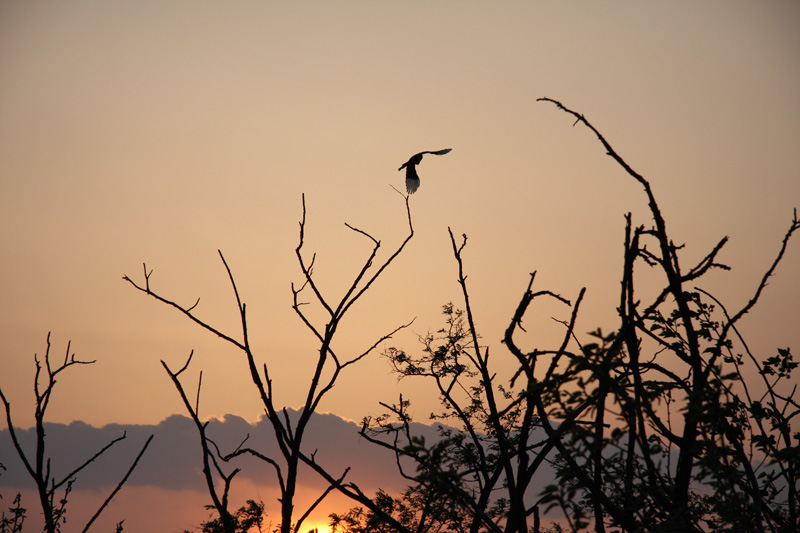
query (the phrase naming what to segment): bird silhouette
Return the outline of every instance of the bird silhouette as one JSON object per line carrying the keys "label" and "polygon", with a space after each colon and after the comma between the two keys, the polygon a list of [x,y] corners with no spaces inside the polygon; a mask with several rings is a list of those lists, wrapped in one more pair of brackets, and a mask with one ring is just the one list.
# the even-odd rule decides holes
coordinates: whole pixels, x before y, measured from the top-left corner
{"label": "bird silhouette", "polygon": [[406,167],[406,185],[408,194],[413,194],[420,187],[420,180],[415,167],[420,163],[425,154],[443,155],[448,153],[453,149],[449,148],[435,151],[424,151],[414,155],[397,170],[401,170]]}

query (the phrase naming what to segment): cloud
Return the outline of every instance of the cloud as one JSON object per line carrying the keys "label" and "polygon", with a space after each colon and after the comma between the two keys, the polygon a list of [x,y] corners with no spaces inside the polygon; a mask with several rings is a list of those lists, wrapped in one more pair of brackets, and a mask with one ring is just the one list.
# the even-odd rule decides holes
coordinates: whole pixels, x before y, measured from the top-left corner
{"label": "cloud", "polygon": [[[204,490],[205,482],[202,475],[201,450],[198,434],[191,419],[181,415],[173,415],[156,425],[137,425],[111,424],[97,428],[79,421],[68,424],[45,424],[47,456],[50,460],[54,479],[60,480],[112,440],[125,434],[126,438],[113,446],[77,476],[76,489],[93,490],[113,487],[122,477],[151,433],[155,438],[126,484],[132,486],[153,486],[170,490]],[[304,439],[306,453],[317,451],[316,459],[336,476],[351,466],[351,474],[347,477],[371,489],[381,487],[390,490],[401,489],[406,485],[396,472],[391,454],[359,437],[357,424],[332,414],[314,414]],[[231,452],[247,437],[246,445],[270,457],[278,458],[279,453],[271,426],[265,417],[253,424],[238,416],[228,415],[220,419],[211,419],[207,433],[218,443],[223,454]],[[0,487],[30,489],[35,488],[15,450],[8,429],[0,431],[0,460],[7,470],[0,472]],[[263,485],[268,480],[274,480],[274,468],[258,459],[247,456],[233,460],[228,469],[242,468],[236,479],[245,478]],[[16,430],[22,447],[32,462],[34,457],[35,429]],[[325,487],[318,475],[307,469],[301,475],[301,484]],[[289,410],[290,417],[296,418],[297,412]]]}
{"label": "cloud", "polygon": [[[99,529],[113,529],[114,524],[124,517],[126,530],[182,531],[186,527],[196,526],[209,514],[201,508],[209,502],[202,471],[202,457],[198,434],[192,420],[182,415],[173,415],[154,425],[111,424],[97,428],[80,421],[69,424],[46,423],[46,457],[50,459],[54,480],[59,481],[115,438],[127,435],[79,474],[69,499],[70,530],[87,520],[123,476],[149,436],[154,434],[154,439],[134,472],[97,524]],[[392,454],[387,450],[366,441],[358,435],[360,425],[333,414],[313,414],[304,439],[306,453],[316,452],[315,459],[337,477],[349,466],[348,480],[357,482],[367,494],[383,489],[390,492],[400,492],[408,484],[397,472]],[[236,467],[241,468],[232,485],[232,507],[242,505],[246,499],[264,500],[269,516],[277,517],[279,491],[273,467],[258,459],[245,455],[224,466],[228,473]],[[209,421],[208,433],[218,444],[223,453],[230,453],[247,437],[247,445],[268,456],[278,458],[279,454],[272,428],[265,417],[252,424],[235,414]],[[0,461],[6,469],[0,471],[0,506],[8,508],[16,493],[21,491],[29,509],[29,520],[37,521],[35,487],[16,452],[9,431],[0,430]],[[314,501],[326,487],[325,481],[308,468],[302,468],[297,495],[299,508]],[[343,512],[355,504],[343,496],[334,492],[314,516],[323,523],[331,511]],[[34,460],[35,428],[15,431],[30,461]],[[434,439],[436,427],[414,423],[416,432]],[[290,418],[296,421],[297,411],[287,410]]]}
{"label": "cloud", "polygon": [[[192,420],[182,415],[173,415],[155,425],[111,424],[98,428],[79,421],[68,424],[45,423],[46,457],[50,459],[54,480],[59,481],[115,438],[127,435],[79,474],[69,497],[67,531],[84,524],[123,476],[149,436],[153,433],[154,439],[134,472],[97,523],[98,530],[111,530],[118,521],[124,518],[126,531],[179,531],[197,525],[209,515],[202,507],[210,502],[202,473],[202,454],[197,431]],[[316,459],[337,476],[352,466],[348,479],[358,482],[367,493],[382,489],[399,492],[406,484],[396,471],[392,454],[358,437],[359,425],[331,414],[314,414],[304,440],[308,454],[318,449]],[[259,459],[245,455],[224,466],[228,473],[237,467],[242,470],[233,480],[231,498],[232,509],[242,505],[246,499],[264,500],[269,517],[277,518],[279,489],[273,468]],[[246,437],[248,446],[277,459],[279,455],[271,425],[263,418],[252,424],[239,416],[229,415],[209,422],[208,432],[224,453],[232,452]],[[34,522],[40,518],[35,508],[35,487],[16,452],[9,431],[0,430],[0,461],[6,469],[0,471],[0,508],[8,508],[17,492],[22,492],[29,519]],[[325,481],[308,468],[302,468],[297,495],[298,508],[304,508],[316,499],[326,487]],[[342,512],[353,506],[353,502],[338,494],[332,494],[314,516],[318,523],[325,523],[329,512]],[[30,462],[34,460],[35,428],[15,431]],[[288,410],[289,418],[296,419],[298,411]]]}
{"label": "cloud", "polygon": [[[45,424],[47,451],[54,477],[58,481],[92,456],[110,441],[125,434],[126,438],[116,444],[79,474],[69,501],[70,526],[75,527],[88,519],[123,476],[151,433],[154,439],[131,477],[98,523],[98,529],[110,529],[124,517],[126,530],[180,531],[197,525],[209,515],[202,506],[210,503],[202,473],[202,453],[197,431],[192,420],[182,415],[173,415],[155,425],[111,424],[98,428],[79,421],[68,424]],[[333,475],[338,476],[350,467],[347,479],[357,483],[365,493],[372,494],[380,488],[392,494],[402,491],[408,484],[397,472],[394,456],[387,450],[359,437],[359,424],[332,414],[313,414],[304,437],[305,453],[316,453],[315,459]],[[249,499],[264,500],[268,516],[277,519],[279,490],[273,467],[256,458],[243,455],[224,467],[227,472],[241,468],[232,484],[231,507],[236,508]],[[217,443],[223,453],[229,453],[247,438],[246,445],[269,457],[280,458],[271,424],[263,417],[253,424],[235,414],[209,421],[208,433]],[[0,472],[0,506],[6,509],[17,492],[21,490],[28,509],[33,509],[36,498],[33,484],[15,450],[8,429],[0,431],[0,461],[7,470]],[[300,472],[296,506],[303,509],[317,498],[326,487],[325,480],[305,466]],[[329,512],[344,512],[355,503],[334,491],[312,517],[319,523],[324,523]],[[32,461],[35,441],[35,429],[16,430],[22,446]],[[435,442],[438,434],[436,425],[413,423],[412,434],[424,436],[427,443]],[[297,410],[286,410],[293,421],[300,415]],[[29,515],[34,522],[39,515],[32,510]],[[552,479],[552,472],[545,468],[544,476]]]}

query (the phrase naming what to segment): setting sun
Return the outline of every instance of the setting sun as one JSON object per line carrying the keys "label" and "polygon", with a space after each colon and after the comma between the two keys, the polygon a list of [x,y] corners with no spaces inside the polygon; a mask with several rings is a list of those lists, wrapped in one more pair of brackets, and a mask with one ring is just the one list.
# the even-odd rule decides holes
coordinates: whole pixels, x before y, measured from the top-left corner
{"label": "setting sun", "polygon": [[[462,520],[515,520],[541,503],[543,528],[561,493],[540,494],[561,470],[559,439],[591,429],[591,474],[595,513],[624,501],[620,521],[649,494],[632,497],[633,480],[614,493],[602,446],[617,444],[610,406],[648,407],[639,374],[620,363],[637,339],[613,335],[624,319],[630,336],[647,320],[661,319],[644,337],[670,350],[684,333],[699,343],[715,337],[695,281],[733,312],[752,299],[800,203],[800,2],[701,2],[494,2],[320,2],[190,2],[73,0],[69,2],[0,2],[0,421],[0,517],[20,493],[31,531],[49,519],[43,508],[69,496],[63,533],[77,533],[114,489],[119,489],[91,527],[108,532],[124,519],[124,531],[201,531],[204,521],[265,518],[263,530],[287,532],[305,515],[299,533],[332,533],[326,516],[348,513],[367,524],[367,510],[395,528],[437,509],[433,521]],[[794,364],[787,347],[800,347],[800,229],[752,309],[732,315],[753,359],[781,377]],[[538,432],[509,430],[546,375],[554,387],[603,383],[574,415],[556,417],[557,435],[511,452],[499,446],[453,454],[440,421],[476,436],[510,435],[514,444]],[[689,408],[689,439],[676,434],[670,418],[641,426],[666,433],[663,463],[680,471],[679,482],[664,485],[688,511],[698,450],[725,450],[694,440],[742,433],[708,429],[717,411]],[[406,492],[414,482],[462,482],[461,469],[472,474],[495,472],[476,485],[487,493],[460,510],[458,498]],[[666,396],[712,380],[700,357],[731,365],[721,338],[718,346],[697,346],[690,376],[653,389]],[[454,413],[479,414],[505,427],[482,431],[442,410],[451,391],[476,398]],[[651,292],[702,318],[702,328],[673,326],[671,311],[647,307]],[[625,481],[638,474],[637,441],[654,469],[645,431],[630,433],[625,465]],[[467,369],[469,350],[486,353],[492,372]],[[520,492],[500,500],[518,514],[482,510],[502,490]],[[412,422],[405,446],[380,422]],[[561,364],[526,362],[540,356],[569,357],[576,372],[561,372]],[[676,370],[637,353],[652,372],[677,377]],[[525,463],[542,469],[511,484],[507,477]],[[520,418],[544,432],[543,411]],[[437,337],[461,323],[474,335]],[[592,364],[609,375],[584,380]],[[550,398],[580,398],[553,387]],[[480,401],[515,402],[484,410]],[[624,168],[635,168],[653,196]],[[623,404],[607,394],[636,393]],[[36,492],[43,486],[57,491],[49,500]],[[644,241],[663,231],[659,247]],[[672,479],[644,468],[652,480]],[[644,511],[639,521],[662,516]],[[370,506],[383,497],[388,508]]]}

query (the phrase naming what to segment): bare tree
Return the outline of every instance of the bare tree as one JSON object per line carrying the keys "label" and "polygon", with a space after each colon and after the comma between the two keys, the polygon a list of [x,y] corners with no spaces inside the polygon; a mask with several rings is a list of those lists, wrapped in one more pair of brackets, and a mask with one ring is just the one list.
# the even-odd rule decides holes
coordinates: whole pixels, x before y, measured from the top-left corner
{"label": "bare tree", "polygon": [[[34,417],[36,441],[34,453],[32,458],[26,452],[19,440],[12,420],[11,405],[0,387],[0,397],[5,407],[7,424],[12,441],[19,457],[28,473],[35,483],[45,523],[45,532],[52,533],[59,531],[64,519],[69,495],[77,478],[78,474],[114,445],[126,438],[126,433],[110,442],[59,480],[52,474],[51,462],[46,450],[45,416],[57,381],[56,377],[74,365],[87,365],[96,362],[76,360],[74,353],[70,353],[70,343],[68,343],[63,363],[57,366],[51,365],[50,356],[51,343],[49,332],[43,361],[35,354],[36,372],[33,386],[36,400]],[[85,525],[83,531],[87,531],[122,487],[135,468],[153,438],[152,434],[147,440],[124,476]],[[121,522],[117,529],[121,530]]]}
{"label": "bare tree", "polygon": [[[304,252],[306,224],[305,195],[303,196],[298,245],[295,252],[302,275],[302,283],[292,286],[292,308],[318,343],[315,368],[308,382],[305,401],[296,419],[291,419],[287,410],[276,401],[268,362],[259,363],[251,347],[245,303],[241,299],[233,274],[223,254],[218,252],[232,287],[241,328],[239,335],[225,333],[197,317],[194,312],[199,300],[189,307],[163,297],[152,289],[150,279],[152,273],[144,265],[144,283],[137,283],[127,276],[123,278],[138,290],[179,311],[202,328],[216,335],[241,351],[248,365],[251,380],[262,402],[280,452],[278,457],[269,457],[255,449],[245,446],[247,439],[231,453],[223,454],[205,433],[205,424],[200,421],[197,410],[188,400],[178,379],[179,374],[188,366],[189,360],[179,372],[173,372],[161,361],[182,397],[184,405],[196,424],[202,445],[204,470],[210,495],[223,523],[228,525],[227,495],[230,482],[237,470],[224,475],[218,460],[227,461],[244,454],[259,458],[273,467],[280,492],[281,515],[279,528],[282,533],[297,533],[308,516],[332,490],[338,489],[368,505],[372,502],[354,485],[345,481],[349,469],[333,475],[315,460],[315,451],[304,450],[303,440],[312,416],[325,396],[335,385],[341,373],[371,353],[386,340],[409,324],[401,325],[369,342],[361,352],[343,355],[334,347],[334,340],[348,313],[401,253],[414,235],[408,198],[404,200],[409,233],[384,260],[377,260],[381,242],[365,231],[345,223],[346,227],[371,241],[371,251],[338,301],[334,301],[325,295],[314,279],[315,253],[309,261]],[[296,509],[296,492],[300,467],[303,463],[310,466],[328,481],[329,487],[299,513]],[[327,315],[323,324],[317,324],[304,310],[312,301]],[[224,484],[222,495],[215,489],[212,467]],[[311,302],[303,301],[308,293]]]}
{"label": "bare tree", "polygon": [[[730,314],[718,299],[695,284],[712,269],[729,269],[717,259],[728,238],[723,238],[702,260],[686,269],[680,260],[681,247],[671,240],[650,183],[627,164],[585,117],[548,98],[541,98],[569,114],[595,134],[607,152],[644,190],[654,225],[633,227],[630,213],[626,219],[618,330],[608,335],[597,329],[582,343],[574,328],[585,290],[581,289],[573,302],[550,290],[534,290],[534,272],[502,338],[518,369],[507,383],[501,383],[492,367],[489,346],[481,345],[464,272],[465,235],[459,241],[450,233],[464,310],[445,305],[446,326],[423,337],[421,354],[391,347],[384,352],[401,377],[430,380],[441,398],[442,410],[431,415],[455,428],[442,427],[439,441],[430,443],[412,432],[409,400],[401,396],[398,403],[384,405],[386,413],[365,421],[362,436],[395,452],[397,468],[412,484],[401,498],[379,495],[385,509],[406,528],[422,533],[439,531],[528,533],[541,530],[539,508],[561,507],[571,530],[669,531],[796,531],[799,526],[800,434],[792,424],[800,412],[790,377],[797,365],[788,348],[767,359],[752,353],[736,328],[737,322],[755,306],[783,256],[790,238],[800,227],[796,210],[775,258],[744,307]],[[554,347],[523,349],[518,338],[528,309],[541,299],[553,299],[569,307],[561,343]],[[640,268],[654,268],[663,275],[664,286],[645,304],[634,290]],[[364,532],[373,515],[356,510],[333,518],[340,531]],[[556,466],[556,482],[543,489],[532,484],[533,476],[547,463]],[[747,365],[756,370],[761,384],[747,378]]]}
{"label": "bare tree", "polygon": [[[238,525],[233,513],[229,511],[228,500],[231,483],[234,477],[240,470],[237,468],[226,474],[219,462],[225,460],[214,441],[208,437],[206,430],[209,422],[202,422],[199,416],[199,408],[200,392],[202,381],[202,371],[199,377],[195,404],[190,403],[179,377],[188,367],[193,355],[193,351],[184,365],[180,370],[174,373],[162,359],[161,363],[165,370],[170,377],[180,395],[185,407],[196,427],[202,450],[202,470],[213,507],[217,513],[219,522],[226,533],[237,533]],[[217,478],[222,479],[222,494],[217,488]]]}
{"label": "bare tree", "polygon": [[[735,327],[738,321],[755,306],[783,256],[792,234],[800,228],[796,210],[776,257],[756,287],[750,300],[738,311],[730,315],[719,300],[695,284],[713,268],[729,269],[717,259],[728,237],[722,238],[704,258],[686,270],[680,259],[681,247],[671,240],[650,183],[627,164],[585,117],[548,98],[541,98],[569,114],[594,133],[608,154],[644,188],[654,225],[632,227],[630,213],[626,217],[623,270],[619,308],[620,328],[608,337],[596,332],[598,342],[581,346],[581,358],[570,360],[566,370],[580,390],[548,410],[542,402],[538,413],[550,436],[557,430],[549,423],[559,416],[570,416],[589,402],[587,425],[573,427],[568,439],[558,445],[562,471],[562,488],[568,487],[571,494],[585,496],[597,531],[603,531],[606,521],[627,531],[646,529],[684,531],[733,527],[739,530],[794,531],[797,527],[797,487],[800,476],[797,433],[792,437],[791,419],[800,412],[792,387],[787,395],[780,394],[781,386],[796,366],[788,349],[760,362],[751,352]],[[636,267],[653,268],[663,275],[665,283],[654,299],[645,305],[635,294]],[[763,384],[759,397],[749,391],[755,385],[741,370],[749,361],[759,373]],[[611,417],[611,430],[604,422]]]}

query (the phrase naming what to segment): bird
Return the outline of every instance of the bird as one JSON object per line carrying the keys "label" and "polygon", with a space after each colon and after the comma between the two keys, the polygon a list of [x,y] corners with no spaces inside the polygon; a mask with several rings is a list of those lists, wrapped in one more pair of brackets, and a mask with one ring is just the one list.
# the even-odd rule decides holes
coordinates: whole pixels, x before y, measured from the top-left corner
{"label": "bird", "polygon": [[420,187],[420,180],[416,170],[416,165],[420,164],[422,157],[426,154],[443,155],[448,153],[453,149],[449,148],[439,150],[437,151],[424,151],[414,155],[397,170],[399,171],[406,167],[406,187],[409,195],[414,193]]}

